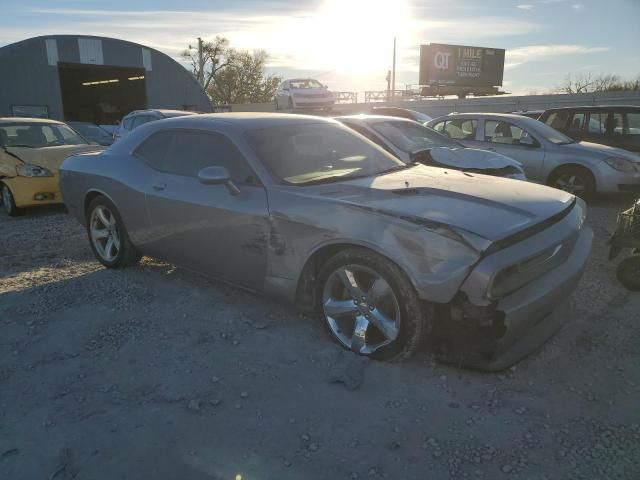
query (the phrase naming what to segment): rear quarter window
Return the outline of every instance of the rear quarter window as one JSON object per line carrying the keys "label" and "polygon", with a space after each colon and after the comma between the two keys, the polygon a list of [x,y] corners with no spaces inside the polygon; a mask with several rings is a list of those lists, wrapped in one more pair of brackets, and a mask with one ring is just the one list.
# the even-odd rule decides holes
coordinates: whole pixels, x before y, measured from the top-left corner
{"label": "rear quarter window", "polygon": [[545,123],[553,128],[558,129],[564,129],[570,116],[572,116],[574,112],[570,111],[562,111],[558,112],[554,112],[550,113],[544,122]]}

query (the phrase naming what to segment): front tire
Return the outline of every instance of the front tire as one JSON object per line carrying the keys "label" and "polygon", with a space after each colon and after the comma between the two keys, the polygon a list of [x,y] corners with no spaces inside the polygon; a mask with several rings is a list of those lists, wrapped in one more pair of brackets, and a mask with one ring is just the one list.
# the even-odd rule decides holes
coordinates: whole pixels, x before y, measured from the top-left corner
{"label": "front tire", "polygon": [[587,168],[576,166],[569,166],[565,167],[561,167],[551,174],[548,181],[548,185],[558,189],[563,190],[584,199],[592,197],[596,189],[595,180],[592,173]]}
{"label": "front tire", "polygon": [[616,273],[617,278],[628,290],[635,291],[640,291],[640,255],[634,255],[621,261],[617,268]]}
{"label": "front tire", "polygon": [[1,186],[2,193],[1,191],[2,204],[5,211],[9,216],[13,217],[18,216],[22,214],[22,210],[16,206],[15,200],[11,191],[7,185],[3,183]]}
{"label": "front tire", "polygon": [[411,283],[401,269],[388,259],[369,250],[355,248],[341,251],[329,259],[319,272],[317,287],[317,300],[320,315],[333,338],[345,348],[359,354],[382,360],[405,360],[418,350],[430,327],[429,319],[425,318],[423,308]]}
{"label": "front tire", "polygon": [[87,210],[87,232],[92,250],[98,261],[107,268],[121,268],[132,265],[138,262],[141,256],[129,240],[128,234],[118,211],[113,203],[104,196],[99,196],[92,200]]}

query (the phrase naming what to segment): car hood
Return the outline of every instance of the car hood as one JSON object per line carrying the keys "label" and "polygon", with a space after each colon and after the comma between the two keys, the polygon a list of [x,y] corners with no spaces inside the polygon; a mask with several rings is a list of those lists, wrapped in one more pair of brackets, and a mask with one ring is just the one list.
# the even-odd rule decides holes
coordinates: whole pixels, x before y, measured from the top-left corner
{"label": "car hood", "polygon": [[492,242],[501,240],[544,221],[570,207],[575,201],[575,197],[563,191],[540,185],[501,178],[419,165],[407,169],[383,175],[312,187],[315,195],[379,213],[401,218],[427,226],[446,226],[472,233]]}
{"label": "car hood", "polygon": [[466,168],[479,169],[498,169],[510,166],[521,168],[521,163],[506,156],[493,152],[485,150],[469,148],[460,148],[438,147],[430,150],[429,152],[432,158],[439,163],[445,165],[460,169]]}
{"label": "car hood", "polygon": [[612,157],[624,158],[637,163],[640,163],[640,155],[628,151],[623,149],[600,144],[583,141],[579,142],[562,145],[563,148],[578,155],[580,154],[592,156],[600,156],[602,159]]}
{"label": "car hood", "polygon": [[18,165],[22,162],[47,168],[51,171],[57,171],[65,158],[73,154],[83,152],[90,151],[103,150],[104,146],[90,145],[63,145],[61,146],[55,146],[39,148],[17,147],[6,147],[6,151],[2,150],[3,156],[3,162],[7,162],[14,167]]}

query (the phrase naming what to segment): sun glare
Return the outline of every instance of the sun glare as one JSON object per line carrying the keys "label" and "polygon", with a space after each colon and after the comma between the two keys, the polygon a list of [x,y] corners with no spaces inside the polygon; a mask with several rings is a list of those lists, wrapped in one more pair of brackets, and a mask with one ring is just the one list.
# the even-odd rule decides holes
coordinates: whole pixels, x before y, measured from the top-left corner
{"label": "sun glare", "polygon": [[310,19],[309,29],[304,32],[305,38],[301,43],[305,48],[305,60],[317,67],[331,69],[341,73],[356,75],[362,75],[386,71],[390,66],[394,36],[407,35],[410,20],[405,0],[348,0],[344,1],[334,0],[326,0],[317,14]]}

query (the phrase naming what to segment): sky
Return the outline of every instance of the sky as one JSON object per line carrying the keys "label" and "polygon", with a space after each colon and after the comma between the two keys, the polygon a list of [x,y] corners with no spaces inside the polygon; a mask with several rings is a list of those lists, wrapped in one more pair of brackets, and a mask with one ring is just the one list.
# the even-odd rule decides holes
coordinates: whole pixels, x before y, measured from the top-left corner
{"label": "sky", "polygon": [[616,74],[625,79],[636,79],[640,72],[640,0],[271,0],[0,0],[0,46],[38,35],[63,34],[97,35],[124,39],[153,47],[180,61],[180,53],[199,36],[206,40],[219,35],[229,38],[232,47],[249,50],[264,49],[269,55],[268,72],[285,77],[313,76],[337,91],[385,90],[385,73],[391,68],[394,36],[398,44],[396,89],[418,83],[419,44],[446,43],[506,49],[504,90],[516,94],[547,93],[562,85],[567,74]]}

